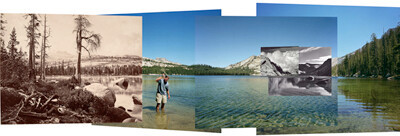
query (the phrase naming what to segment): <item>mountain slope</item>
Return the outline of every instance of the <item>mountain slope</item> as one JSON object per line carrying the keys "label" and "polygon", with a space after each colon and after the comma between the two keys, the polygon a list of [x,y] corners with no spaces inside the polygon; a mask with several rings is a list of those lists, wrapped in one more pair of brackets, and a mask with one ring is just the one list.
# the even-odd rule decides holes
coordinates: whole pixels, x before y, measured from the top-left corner
{"label": "mountain slope", "polygon": [[168,60],[165,58],[160,58],[152,59],[144,57],[143,56],[143,61],[142,66],[153,67],[153,66],[166,67],[173,67],[186,66],[179,63],[173,62],[172,62]]}
{"label": "mountain slope", "polygon": [[230,66],[225,67],[225,69],[233,69],[237,68],[244,69],[250,69],[254,70],[255,75],[256,74],[260,74],[260,68],[261,60],[260,56],[250,56],[250,57],[244,60],[234,64],[228,65]]}
{"label": "mountain slope", "polygon": [[331,64],[332,66],[332,61],[333,60],[329,59],[327,60],[323,63],[323,64],[313,71],[310,72],[310,75],[326,76],[330,76],[332,75],[331,71],[332,67]]}
{"label": "mountain slope", "polygon": [[260,69],[262,77],[263,76],[278,76],[289,75],[292,73],[283,70],[280,66],[273,62],[267,57],[265,57],[261,63]]}
{"label": "mountain slope", "polygon": [[[92,56],[90,59],[89,57],[83,58],[81,60],[81,66],[84,67],[94,67],[101,66],[99,67],[106,66],[116,66],[133,65],[140,66],[142,62],[142,58],[138,56],[132,55],[130,56],[124,56],[120,57],[110,56]],[[59,60],[60,59],[56,60],[48,61],[47,64],[49,66],[58,66],[62,65],[67,66],[75,66],[77,62],[76,63],[76,59],[65,59]]]}
{"label": "mountain slope", "polygon": [[303,74],[308,73],[315,70],[316,69],[321,65],[319,64],[313,64],[308,63],[304,64],[299,64],[299,74]]}

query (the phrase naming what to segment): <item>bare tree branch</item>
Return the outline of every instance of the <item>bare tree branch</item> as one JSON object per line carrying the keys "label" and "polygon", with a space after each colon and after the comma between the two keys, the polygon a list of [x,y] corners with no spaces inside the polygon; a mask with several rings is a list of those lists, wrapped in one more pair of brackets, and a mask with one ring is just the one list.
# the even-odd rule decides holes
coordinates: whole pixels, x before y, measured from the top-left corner
{"label": "bare tree branch", "polygon": [[90,51],[84,46],[80,46],[87,51],[89,55],[89,58],[91,58],[91,56]]}

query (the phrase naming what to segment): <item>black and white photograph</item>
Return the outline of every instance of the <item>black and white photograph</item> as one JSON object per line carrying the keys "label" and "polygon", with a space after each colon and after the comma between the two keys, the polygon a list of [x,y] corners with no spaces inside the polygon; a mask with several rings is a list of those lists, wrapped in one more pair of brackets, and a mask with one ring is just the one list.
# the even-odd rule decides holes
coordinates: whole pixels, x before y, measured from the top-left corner
{"label": "black and white photograph", "polygon": [[323,76],[331,76],[331,48],[329,47],[299,47],[299,75],[304,75]]}
{"label": "black and white photograph", "polygon": [[291,76],[298,75],[299,67],[299,51],[298,47],[292,46],[294,47],[261,47],[261,63],[260,70],[261,76]]}
{"label": "black and white photograph", "polygon": [[268,95],[271,96],[330,96],[332,95],[331,84],[331,78],[317,77],[311,77],[301,76],[299,77],[269,77],[268,80]]}
{"label": "black and white photograph", "polygon": [[1,117],[1,124],[44,124],[67,123],[99,123],[122,122],[142,122],[142,17],[104,16],[88,15],[20,14],[8,14],[0,14],[0,31],[1,59],[0,63]]}

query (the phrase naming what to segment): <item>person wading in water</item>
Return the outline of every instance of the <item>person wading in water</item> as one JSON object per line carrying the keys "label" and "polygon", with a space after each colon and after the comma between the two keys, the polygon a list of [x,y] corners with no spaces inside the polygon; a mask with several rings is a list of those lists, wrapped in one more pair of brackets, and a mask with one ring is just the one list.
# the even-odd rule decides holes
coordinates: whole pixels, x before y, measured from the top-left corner
{"label": "person wading in water", "polygon": [[156,103],[157,101],[156,109],[157,113],[159,110],[161,104],[161,110],[164,111],[165,104],[167,103],[167,98],[170,99],[169,86],[168,82],[169,78],[167,75],[163,74],[162,76],[157,78],[156,81],[158,83],[156,97]]}

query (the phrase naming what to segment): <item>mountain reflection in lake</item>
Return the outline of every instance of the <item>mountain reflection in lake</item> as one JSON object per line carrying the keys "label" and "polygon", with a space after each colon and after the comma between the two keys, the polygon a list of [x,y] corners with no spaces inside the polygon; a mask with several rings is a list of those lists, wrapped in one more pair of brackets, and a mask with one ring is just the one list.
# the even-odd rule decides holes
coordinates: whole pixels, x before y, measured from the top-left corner
{"label": "mountain reflection in lake", "polygon": [[331,82],[331,78],[329,77],[315,76],[304,76],[300,77],[269,77],[268,92],[269,96],[330,96],[332,95]]}
{"label": "mountain reflection in lake", "polygon": [[333,126],[337,125],[336,119],[337,117],[337,98],[335,93],[330,96],[268,96],[267,87],[268,89],[268,78],[259,76],[196,76],[196,88],[195,95],[197,100],[196,109],[196,128],[200,129],[207,128],[229,128],[248,127],[267,128],[276,131],[289,128],[306,127],[312,128],[318,126]]}
{"label": "mountain reflection in lake", "polygon": [[332,78],[332,92],[334,97],[337,93],[338,115],[337,120],[338,124],[335,126],[293,127],[290,128],[286,127],[280,129],[268,128],[269,127],[261,128],[262,127],[257,128],[257,134],[260,135],[271,134],[304,133],[339,133],[362,132],[375,132],[396,131],[400,131],[400,81],[396,80],[371,79],[361,78]]}

